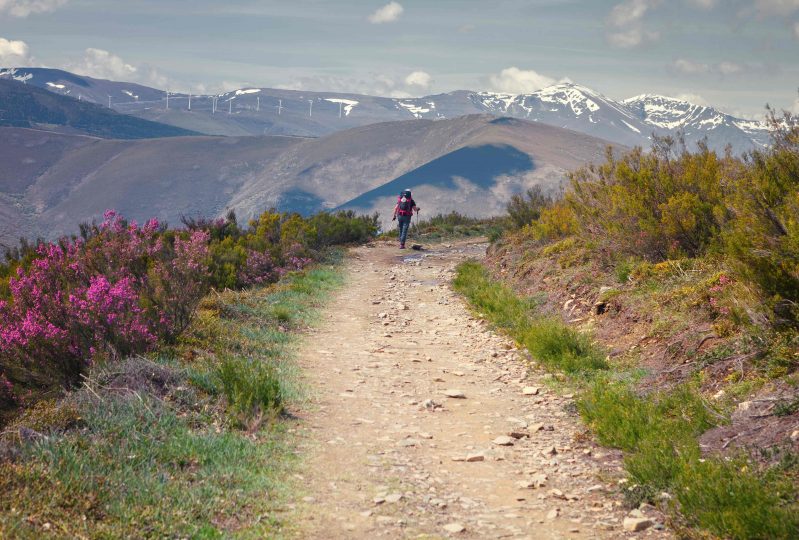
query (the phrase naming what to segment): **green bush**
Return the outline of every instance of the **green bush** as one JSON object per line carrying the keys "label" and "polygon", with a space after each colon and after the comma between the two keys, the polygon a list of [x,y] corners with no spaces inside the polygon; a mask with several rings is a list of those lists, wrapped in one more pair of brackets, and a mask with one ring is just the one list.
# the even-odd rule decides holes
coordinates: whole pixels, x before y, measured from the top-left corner
{"label": "green bush", "polygon": [[619,252],[657,261],[680,255],[697,256],[714,244],[728,216],[728,211],[725,205],[723,179],[728,170],[735,168],[738,162],[730,157],[721,158],[701,144],[698,152],[692,153],[683,148],[678,154],[671,140],[659,141],[649,154],[638,148],[618,158],[609,150],[605,164],[580,169],[570,175],[571,185],[565,197],[575,213],[582,233],[601,243],[601,247],[608,252]]}
{"label": "green bush", "polygon": [[590,340],[587,336],[554,319],[540,318],[531,322],[530,327],[523,332],[521,341],[538,361],[550,367],[562,370],[567,373],[589,372],[595,370],[603,370],[608,368],[604,355]]}
{"label": "green bush", "polygon": [[677,499],[684,514],[692,525],[701,527],[720,537],[736,540],[763,539],[793,539],[799,537],[799,506],[796,502],[796,490],[790,482],[778,476],[773,469],[760,473],[754,470],[752,464],[743,458],[726,461],[716,458],[706,460],[694,459],[687,461],[678,478],[676,490]]}
{"label": "green bush", "polygon": [[612,382],[603,378],[594,382],[578,401],[578,409],[586,422],[595,431],[601,443],[630,452],[637,450],[644,440],[663,437],[667,440],[679,441],[684,439],[683,435],[695,436],[715,425],[714,414],[698,393],[689,385],[683,385],[668,393],[659,393],[645,397],[639,396],[624,382]]}
{"label": "green bush", "polygon": [[785,122],[789,127],[782,127],[772,115],[772,122],[775,126],[772,149],[751,153],[746,167],[733,179],[729,202],[734,218],[726,236],[726,247],[737,262],[738,273],[761,287],[780,322],[794,323],[799,319],[799,128],[796,119],[785,118]]}
{"label": "green bush", "polygon": [[506,207],[512,226],[519,229],[532,223],[540,218],[542,210],[552,205],[553,199],[549,196],[544,194],[540,186],[537,185],[527,190],[525,194],[516,194],[512,196]]}
{"label": "green bush", "polygon": [[578,408],[582,416],[593,429],[602,443],[625,450],[624,465],[641,493],[651,496],[664,490],[675,494],[681,512],[692,526],[699,527],[721,537],[739,540],[758,538],[795,538],[799,531],[799,521],[794,487],[773,469],[758,472],[747,459],[726,460],[719,457],[702,457],[696,437],[718,422],[718,415],[706,405],[696,390],[689,385],[683,385],[668,393],[659,393],[645,397],[638,396],[624,383],[599,380],[579,399]]}
{"label": "green bush", "polygon": [[281,413],[283,409],[283,391],[278,373],[275,368],[266,362],[240,358],[227,357],[223,359],[216,368],[215,373],[227,402],[228,408],[241,422],[264,415],[269,416]]}
{"label": "green bush", "polygon": [[284,272],[299,269],[312,260],[319,260],[331,246],[362,243],[374,238],[378,230],[378,214],[368,216],[356,215],[352,210],[333,213],[322,212],[305,218],[295,213],[281,213],[268,209],[244,227],[238,224],[235,214],[231,212],[225,219],[211,220],[196,220],[184,218],[183,222],[188,228],[205,230],[210,233],[211,241],[209,246],[211,283],[218,290],[237,289],[250,285],[276,282]]}
{"label": "green bush", "polygon": [[[480,236],[499,237],[504,227],[505,222],[504,218],[482,218],[470,217],[453,211],[447,214],[441,213],[425,219],[414,218],[409,234],[412,238],[419,238],[436,239],[454,237],[471,237]],[[396,227],[392,227],[383,234],[388,237],[397,237],[398,231]]]}

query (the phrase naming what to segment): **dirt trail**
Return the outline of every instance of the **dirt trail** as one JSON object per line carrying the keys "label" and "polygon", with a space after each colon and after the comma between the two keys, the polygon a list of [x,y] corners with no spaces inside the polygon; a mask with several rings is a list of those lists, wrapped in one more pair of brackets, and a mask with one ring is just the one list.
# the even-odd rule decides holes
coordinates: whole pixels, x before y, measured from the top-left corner
{"label": "dirt trail", "polygon": [[[391,244],[355,249],[347,264],[348,285],[332,301],[318,330],[307,337],[298,357],[311,387],[312,403],[302,416],[301,452],[304,456],[302,483],[307,491],[298,511],[302,538],[609,538],[669,536],[653,527],[635,534],[623,530],[622,521],[628,515],[616,493],[620,467],[617,457],[587,441],[569,395],[562,396],[547,386],[544,373],[528,368],[524,355],[473,317],[449,286],[456,263],[467,258],[483,256],[486,245],[466,242],[422,252],[400,252]],[[539,388],[536,395],[524,395],[525,386]],[[461,391],[465,397],[447,397],[448,391]]]}

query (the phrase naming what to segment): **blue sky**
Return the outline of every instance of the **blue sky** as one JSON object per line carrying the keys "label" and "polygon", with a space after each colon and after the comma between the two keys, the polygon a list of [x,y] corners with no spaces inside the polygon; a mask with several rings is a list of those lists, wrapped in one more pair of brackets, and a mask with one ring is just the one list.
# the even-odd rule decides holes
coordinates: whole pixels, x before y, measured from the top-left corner
{"label": "blue sky", "polygon": [[799,0],[625,0],[621,1],[525,0],[395,0],[299,0],[284,2],[261,0],[156,0],[116,1],[92,0],[0,0],[0,66],[40,65],[63,68],[97,77],[132,81],[175,90],[207,92],[252,85],[401,96],[429,94],[461,89],[525,92],[565,79],[580,83],[618,100],[642,93],[659,93],[714,105],[742,116],[761,116],[765,103],[799,112]]}

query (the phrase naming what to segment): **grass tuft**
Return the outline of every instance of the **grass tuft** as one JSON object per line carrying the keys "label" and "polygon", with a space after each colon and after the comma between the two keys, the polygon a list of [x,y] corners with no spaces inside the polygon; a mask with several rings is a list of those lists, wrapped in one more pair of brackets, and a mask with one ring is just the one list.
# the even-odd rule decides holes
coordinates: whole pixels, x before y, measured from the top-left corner
{"label": "grass tuft", "polygon": [[261,417],[265,415],[273,417],[282,412],[284,400],[282,386],[277,372],[274,367],[269,364],[256,360],[232,357],[223,359],[217,368],[215,373],[227,402],[229,412],[235,417],[244,419]]}
{"label": "grass tuft", "polygon": [[509,288],[496,281],[492,280],[483,266],[475,262],[465,262],[458,267],[456,277],[453,283],[455,289],[468,298],[474,308],[488,320],[506,332],[515,340],[526,347],[537,361],[552,369],[558,369],[570,374],[579,373],[587,373],[607,369],[604,353],[597,348],[588,337],[572,329],[561,322],[538,314],[539,301],[534,298],[520,298]]}

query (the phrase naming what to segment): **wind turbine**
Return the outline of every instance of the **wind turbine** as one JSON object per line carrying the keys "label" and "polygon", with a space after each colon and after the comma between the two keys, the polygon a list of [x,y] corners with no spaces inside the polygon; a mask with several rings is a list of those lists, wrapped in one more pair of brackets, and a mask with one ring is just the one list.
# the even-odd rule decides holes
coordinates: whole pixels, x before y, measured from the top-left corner
{"label": "wind turbine", "polygon": [[313,100],[311,99],[307,101],[309,101],[309,117],[313,117],[312,116]]}
{"label": "wind turbine", "polygon": [[339,102],[339,118],[342,118],[342,114],[343,102]]}
{"label": "wind turbine", "polygon": [[257,96],[257,101],[256,112],[259,112],[260,110],[260,96]]}
{"label": "wind turbine", "polygon": [[281,115],[282,109],[282,99],[279,99],[278,111],[278,115]]}
{"label": "wind turbine", "polygon": [[229,113],[227,114],[232,114],[232,99],[233,98],[229,99]]}
{"label": "wind turbine", "polygon": [[188,95],[188,109],[190,112],[191,108],[191,96],[192,98],[191,90]]}
{"label": "wind turbine", "polygon": [[169,108],[169,98],[170,92],[168,89],[166,92],[166,110],[170,109]]}
{"label": "wind turbine", "polygon": [[111,95],[108,95],[108,107],[110,110],[111,106]]}

